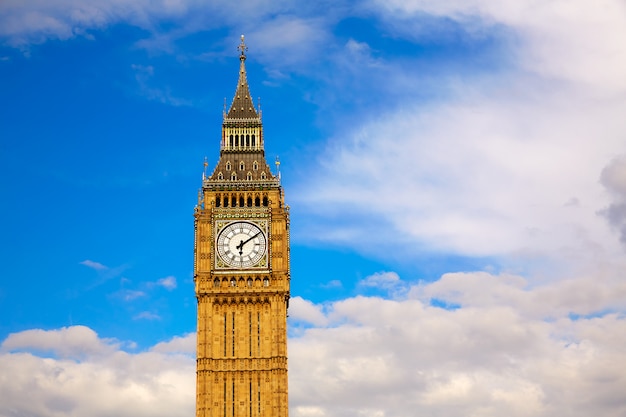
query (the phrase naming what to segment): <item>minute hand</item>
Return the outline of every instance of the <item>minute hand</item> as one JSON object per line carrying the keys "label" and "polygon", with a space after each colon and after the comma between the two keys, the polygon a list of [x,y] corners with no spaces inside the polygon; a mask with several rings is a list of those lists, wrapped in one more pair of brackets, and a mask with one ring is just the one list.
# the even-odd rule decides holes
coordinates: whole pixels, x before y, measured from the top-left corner
{"label": "minute hand", "polygon": [[259,230],[259,232],[245,241],[241,241],[241,243],[235,248],[240,250],[240,253],[242,250],[244,245],[252,240],[258,236],[261,232]]}

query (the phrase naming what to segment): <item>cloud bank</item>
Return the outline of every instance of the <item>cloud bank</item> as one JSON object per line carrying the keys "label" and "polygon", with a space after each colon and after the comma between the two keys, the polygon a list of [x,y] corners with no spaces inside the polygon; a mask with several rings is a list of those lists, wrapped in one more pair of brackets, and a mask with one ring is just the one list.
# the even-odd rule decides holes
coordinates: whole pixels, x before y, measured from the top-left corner
{"label": "cloud bank", "polygon": [[[423,414],[441,416],[590,416],[620,417],[626,413],[626,400],[623,395],[626,378],[626,321],[624,314],[626,289],[623,284],[616,289],[605,282],[557,282],[534,288],[521,276],[480,273],[447,274],[431,284],[403,282],[396,273],[386,272],[365,278],[360,286],[395,294],[386,298],[360,295],[321,306],[295,296],[290,310],[289,367],[291,416],[375,416],[398,417]],[[182,416],[193,414],[195,385],[195,335],[179,336],[141,352],[132,352],[132,343],[100,338],[89,328],[78,326],[47,331],[31,330],[10,335],[1,345],[0,415],[61,416]]]}
{"label": "cloud bank", "polygon": [[67,416],[159,416],[192,415],[195,404],[195,335],[189,335],[156,345],[153,350],[137,353],[130,353],[122,349],[122,344],[116,341],[99,337],[93,330],[83,326],[75,326],[50,331],[30,330],[9,335],[2,343],[0,350],[0,416],[34,416],[38,417]]}

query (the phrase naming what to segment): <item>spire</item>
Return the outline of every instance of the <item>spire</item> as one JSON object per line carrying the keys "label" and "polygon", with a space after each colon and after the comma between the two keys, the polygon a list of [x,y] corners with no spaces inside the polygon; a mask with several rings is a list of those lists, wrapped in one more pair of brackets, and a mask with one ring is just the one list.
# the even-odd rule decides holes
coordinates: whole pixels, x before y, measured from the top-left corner
{"label": "spire", "polygon": [[251,97],[247,80],[245,65],[246,55],[245,53],[248,49],[244,41],[244,35],[241,35],[241,43],[238,47],[240,54],[240,67],[239,78],[234,98],[226,117],[226,119],[258,119],[259,117],[254,107]]}

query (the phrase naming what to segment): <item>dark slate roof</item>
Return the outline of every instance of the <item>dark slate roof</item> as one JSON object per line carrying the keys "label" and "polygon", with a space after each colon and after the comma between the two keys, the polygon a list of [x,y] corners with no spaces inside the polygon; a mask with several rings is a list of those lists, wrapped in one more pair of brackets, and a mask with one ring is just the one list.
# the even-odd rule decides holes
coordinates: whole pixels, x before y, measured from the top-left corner
{"label": "dark slate roof", "polygon": [[[208,178],[209,181],[229,182],[262,181],[271,181],[276,179],[265,159],[264,151],[258,150],[259,151],[235,152],[223,151],[220,156],[219,162],[213,172]],[[237,180],[231,180],[232,172],[237,174]],[[240,171],[240,163],[244,162],[244,169]],[[258,166],[257,170],[253,169],[255,160]],[[223,173],[223,179],[219,179],[219,172]],[[251,179],[247,180],[247,173],[251,173]],[[260,178],[263,172],[265,173],[265,179]],[[230,161],[230,170],[227,169],[227,166]]]}
{"label": "dark slate roof", "polygon": [[250,118],[258,119],[259,117],[254,107],[253,101],[252,101],[247,80],[245,65],[246,56],[242,53],[240,57],[241,62],[240,67],[239,78],[234,98],[226,117],[226,119],[252,119]]}

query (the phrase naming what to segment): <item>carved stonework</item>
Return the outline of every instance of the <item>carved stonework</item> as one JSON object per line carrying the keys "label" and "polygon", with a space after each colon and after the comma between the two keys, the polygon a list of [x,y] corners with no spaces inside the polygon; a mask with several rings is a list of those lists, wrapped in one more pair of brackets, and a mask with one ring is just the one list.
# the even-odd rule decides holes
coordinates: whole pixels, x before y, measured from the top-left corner
{"label": "carved stonework", "polygon": [[212,174],[204,175],[198,204],[195,209],[194,279],[198,303],[196,417],[250,416],[259,417],[288,417],[287,338],[287,308],[290,295],[289,236],[289,214],[279,176],[272,174],[264,153],[264,138],[260,112],[253,107],[245,71],[246,48],[242,38],[239,80],[231,107],[224,114],[219,160]]}

